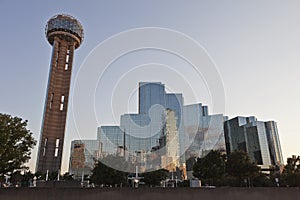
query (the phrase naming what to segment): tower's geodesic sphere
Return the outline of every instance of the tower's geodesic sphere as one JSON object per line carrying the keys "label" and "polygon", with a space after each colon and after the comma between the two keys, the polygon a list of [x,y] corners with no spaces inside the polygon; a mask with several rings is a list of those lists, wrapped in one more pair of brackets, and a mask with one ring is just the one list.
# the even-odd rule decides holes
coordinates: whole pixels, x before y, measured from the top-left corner
{"label": "tower's geodesic sphere", "polygon": [[82,42],[84,37],[83,28],[79,21],[73,17],[68,15],[67,15],[60,14],[53,17],[48,21],[45,29],[45,33],[48,40],[51,45],[53,45],[54,37],[58,37],[61,39],[69,41],[75,41],[75,48],[78,48]]}

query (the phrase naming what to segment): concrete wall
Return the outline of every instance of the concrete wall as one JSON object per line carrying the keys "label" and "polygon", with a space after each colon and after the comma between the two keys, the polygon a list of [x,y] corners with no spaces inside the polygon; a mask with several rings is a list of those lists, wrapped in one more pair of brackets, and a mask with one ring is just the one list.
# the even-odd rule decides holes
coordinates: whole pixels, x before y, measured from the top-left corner
{"label": "concrete wall", "polygon": [[20,200],[18,199],[27,200],[48,200],[52,199],[59,200],[77,200],[81,199],[94,200],[122,200],[126,199],[135,200],[190,200],[198,199],[209,200],[263,200],[281,200],[285,199],[292,200],[300,200],[300,188],[218,188],[214,189],[192,188],[179,188],[175,189],[153,188],[140,188],[136,189],[130,188],[95,188],[91,189],[77,188],[0,188],[0,200]]}

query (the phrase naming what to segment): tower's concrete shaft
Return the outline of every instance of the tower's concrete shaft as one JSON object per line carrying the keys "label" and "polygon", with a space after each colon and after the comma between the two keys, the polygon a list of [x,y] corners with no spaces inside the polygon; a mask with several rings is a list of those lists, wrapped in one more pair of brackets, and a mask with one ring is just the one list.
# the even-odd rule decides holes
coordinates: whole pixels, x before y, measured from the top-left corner
{"label": "tower's concrete shaft", "polygon": [[44,173],[48,170],[50,172],[59,171],[61,167],[66,121],[69,97],[69,93],[71,77],[73,57],[75,49],[80,46],[83,38],[83,30],[81,25],[77,20],[70,16],[64,15],[57,15],[49,20],[46,27],[46,35],[49,42],[53,47],[47,90],[41,134],[37,160],[36,171]]}

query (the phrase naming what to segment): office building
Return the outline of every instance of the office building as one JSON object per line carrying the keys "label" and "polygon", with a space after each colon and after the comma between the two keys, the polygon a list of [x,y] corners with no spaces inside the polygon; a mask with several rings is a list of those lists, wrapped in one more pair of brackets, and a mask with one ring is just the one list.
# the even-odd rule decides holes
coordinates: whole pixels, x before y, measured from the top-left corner
{"label": "office building", "polygon": [[185,162],[185,154],[184,156],[185,149],[184,142],[185,138],[184,135],[183,114],[183,109],[184,101],[182,93],[166,93],[165,85],[160,82],[139,82],[139,114],[145,114],[151,117],[162,117],[166,109],[172,109],[175,113],[177,120],[177,125],[179,136],[180,144],[180,156],[181,154],[180,160],[182,164]]}
{"label": "office building", "polygon": [[264,169],[269,169],[270,166],[275,165],[282,165],[283,161],[276,123],[272,121],[268,122],[257,121],[257,118],[253,117],[237,117],[229,120],[224,123],[225,137],[226,145],[226,149],[228,154],[236,150],[241,150],[247,152],[250,158],[254,161]]}

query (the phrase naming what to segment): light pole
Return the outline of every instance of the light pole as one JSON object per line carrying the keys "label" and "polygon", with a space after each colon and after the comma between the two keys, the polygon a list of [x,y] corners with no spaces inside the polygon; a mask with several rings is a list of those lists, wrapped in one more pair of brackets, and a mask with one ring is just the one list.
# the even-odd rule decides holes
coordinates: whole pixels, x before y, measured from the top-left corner
{"label": "light pole", "polygon": [[279,188],[279,178],[276,177],[275,180],[277,188],[278,186]]}

